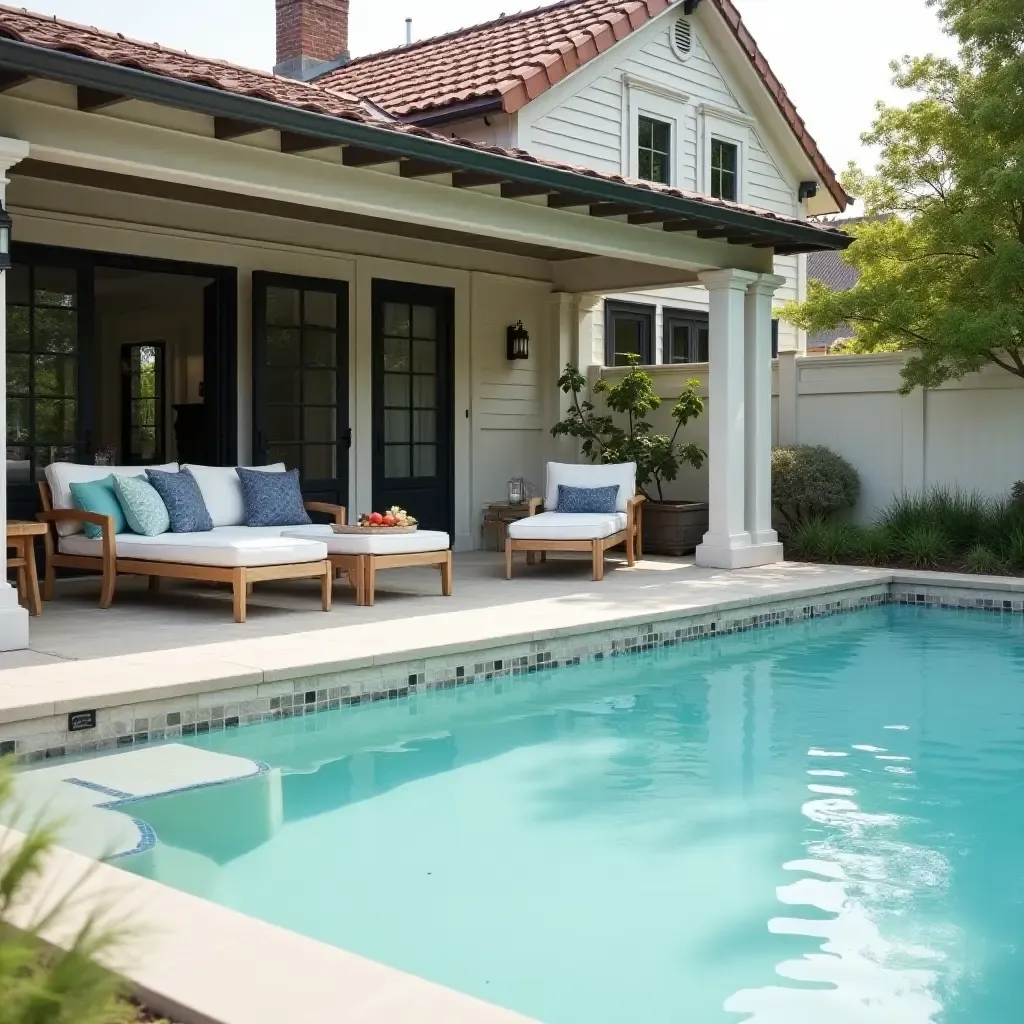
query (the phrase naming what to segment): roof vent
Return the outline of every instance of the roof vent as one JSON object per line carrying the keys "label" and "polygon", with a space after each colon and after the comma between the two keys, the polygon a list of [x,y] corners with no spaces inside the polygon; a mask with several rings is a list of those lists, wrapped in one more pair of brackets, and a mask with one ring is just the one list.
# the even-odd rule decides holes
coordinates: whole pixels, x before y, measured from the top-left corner
{"label": "roof vent", "polygon": [[690,19],[686,17],[680,17],[675,23],[672,32],[672,43],[677,56],[685,60],[690,56],[693,42],[693,27]]}

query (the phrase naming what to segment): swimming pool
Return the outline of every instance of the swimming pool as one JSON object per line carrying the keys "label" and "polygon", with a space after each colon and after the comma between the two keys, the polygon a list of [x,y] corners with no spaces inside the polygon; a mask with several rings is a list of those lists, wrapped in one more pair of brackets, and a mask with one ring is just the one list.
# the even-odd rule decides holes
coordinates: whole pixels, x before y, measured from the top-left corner
{"label": "swimming pool", "polygon": [[664,1024],[684,1022],[982,1024],[1019,1018],[1024,957],[1024,619],[1009,616],[890,607],[756,632],[204,737],[192,745],[265,763],[270,769],[242,781],[134,803],[130,814],[151,824],[160,842],[146,853],[116,861],[124,868],[554,1024]]}

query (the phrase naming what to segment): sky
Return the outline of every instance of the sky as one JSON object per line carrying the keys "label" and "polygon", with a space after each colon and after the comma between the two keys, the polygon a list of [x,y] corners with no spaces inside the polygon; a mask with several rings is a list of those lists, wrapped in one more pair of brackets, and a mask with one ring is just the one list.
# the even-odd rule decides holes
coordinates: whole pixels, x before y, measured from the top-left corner
{"label": "sky", "polygon": [[[900,102],[900,92],[891,87],[889,62],[906,54],[941,53],[953,55],[955,47],[923,0],[734,0],[748,26],[809,127],[825,157],[836,170],[843,170],[851,159],[870,167],[875,156],[860,143],[860,134],[871,125],[875,101]],[[202,55],[222,58],[251,67],[270,69],[275,62],[274,0],[176,0],[172,4],[135,0],[17,0],[20,6]],[[406,17],[412,17],[414,38],[423,38],[526,8],[544,5],[530,0],[351,0],[350,47],[354,56],[403,44]]]}

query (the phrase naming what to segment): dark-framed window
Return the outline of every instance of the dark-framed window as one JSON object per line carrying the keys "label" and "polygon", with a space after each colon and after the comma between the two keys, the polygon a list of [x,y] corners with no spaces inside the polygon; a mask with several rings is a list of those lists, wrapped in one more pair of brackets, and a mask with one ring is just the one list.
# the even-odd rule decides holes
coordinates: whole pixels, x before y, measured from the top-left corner
{"label": "dark-framed window", "polygon": [[644,115],[638,117],[638,177],[642,179],[671,185],[671,165],[672,125]]}
{"label": "dark-framed window", "polygon": [[608,366],[628,365],[630,356],[639,356],[640,363],[648,365],[654,363],[654,351],[653,342],[656,307],[647,305],[611,300],[605,300],[605,359]]}
{"label": "dark-framed window", "polygon": [[738,180],[739,148],[737,144],[714,138],[711,142],[711,196],[729,201],[738,201]]}
{"label": "dark-framed window", "polygon": [[670,364],[704,363],[709,360],[709,318],[707,313],[699,311],[665,308],[663,312],[663,363]]}
{"label": "dark-framed window", "polygon": [[152,465],[165,463],[166,440],[166,347],[164,342],[130,343],[121,346],[121,433],[122,457],[128,465]]}
{"label": "dark-framed window", "polygon": [[779,321],[777,318],[772,320],[771,343],[771,353],[772,359],[778,358],[779,350]]}
{"label": "dark-framed window", "polygon": [[7,475],[9,484],[30,484],[37,479],[40,471],[52,462],[79,458],[88,442],[80,428],[82,418],[83,327],[90,315],[82,309],[87,288],[79,267],[16,259],[7,280],[7,425]]}

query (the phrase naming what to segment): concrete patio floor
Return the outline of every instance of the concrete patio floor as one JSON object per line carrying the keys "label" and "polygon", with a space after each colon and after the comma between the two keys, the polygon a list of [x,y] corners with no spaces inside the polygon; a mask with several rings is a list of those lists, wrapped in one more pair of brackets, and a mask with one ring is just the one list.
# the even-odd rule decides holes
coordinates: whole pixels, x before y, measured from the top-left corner
{"label": "concrete patio floor", "polygon": [[70,661],[112,657],[330,630],[365,625],[379,632],[382,623],[394,623],[396,648],[425,627],[443,640],[457,639],[460,620],[472,618],[478,628],[481,612],[493,617],[493,636],[516,631],[518,620],[536,621],[538,612],[554,626],[592,618],[595,622],[621,615],[656,614],[683,607],[694,609],[727,600],[775,596],[802,589],[873,581],[879,574],[871,570],[790,564],[733,572],[698,568],[691,559],[646,558],[632,570],[610,559],[605,580],[596,584],[590,577],[588,561],[567,556],[529,567],[519,561],[514,581],[505,581],[503,555],[480,552],[456,556],[454,596],[442,598],[438,573],[430,569],[392,570],[379,575],[376,606],[358,608],[346,580],[337,581],[332,612],[320,611],[317,587],[305,581],[257,585],[249,602],[249,620],[242,625],[232,622],[230,590],[216,586],[165,581],[160,593],[151,593],[142,579],[119,577],[113,607],[103,610],[98,607],[99,580],[94,578],[59,580],[55,600],[44,604],[43,615],[30,621],[30,650],[0,654],[0,670]]}

